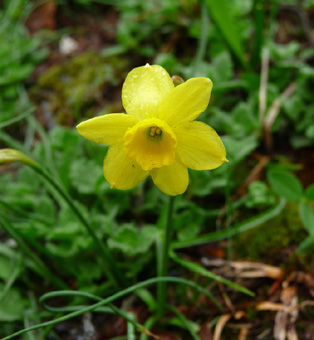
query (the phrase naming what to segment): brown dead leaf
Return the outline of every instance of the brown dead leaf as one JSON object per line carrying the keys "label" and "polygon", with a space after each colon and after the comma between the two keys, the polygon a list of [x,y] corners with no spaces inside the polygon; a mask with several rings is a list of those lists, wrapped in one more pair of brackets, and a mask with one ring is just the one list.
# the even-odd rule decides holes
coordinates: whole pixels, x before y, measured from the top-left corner
{"label": "brown dead leaf", "polygon": [[284,305],[281,303],[276,303],[265,301],[260,303],[256,306],[256,310],[261,311],[267,311],[265,310],[272,311],[284,311],[289,312],[288,308]]}
{"label": "brown dead leaf", "polygon": [[254,278],[266,277],[277,280],[281,280],[283,276],[284,272],[281,268],[261,263],[254,262],[248,261],[226,261],[222,259],[218,259],[210,260],[206,258],[202,258],[202,263],[206,266],[210,266],[223,267],[226,275],[231,277]]}
{"label": "brown dead leaf", "polygon": [[230,314],[223,314],[219,319],[216,325],[214,333],[213,340],[220,340],[220,337],[223,329],[226,324],[230,319],[233,316]]}
{"label": "brown dead leaf", "polygon": [[25,24],[31,34],[35,33],[36,32],[41,29],[45,28],[53,30],[56,28],[55,25],[55,16],[57,8],[57,5],[55,1],[51,0],[49,0],[39,5],[32,11],[27,19]]}
{"label": "brown dead leaf", "polygon": [[256,310],[263,310],[276,311],[275,321],[273,333],[276,340],[298,340],[298,336],[295,327],[295,323],[298,317],[299,309],[303,304],[298,305],[298,300],[297,289],[295,285],[289,285],[289,281],[285,281],[282,285],[282,289],[280,299],[282,303],[275,303],[267,301],[262,302],[257,305]]}
{"label": "brown dead leaf", "polygon": [[247,327],[243,326],[240,331],[239,333],[238,340],[246,340],[247,336],[249,332],[249,327]]}
{"label": "brown dead leaf", "polygon": [[199,336],[201,340],[213,340],[213,337],[210,322],[206,322],[201,325],[201,328],[198,335]]}
{"label": "brown dead leaf", "polygon": [[238,320],[242,318],[247,316],[246,312],[242,311],[237,311],[234,315],[230,314],[225,314],[221,316],[220,317],[216,325],[214,333],[213,340],[220,340],[221,332],[222,334],[223,329],[228,321],[233,317],[234,319]]}

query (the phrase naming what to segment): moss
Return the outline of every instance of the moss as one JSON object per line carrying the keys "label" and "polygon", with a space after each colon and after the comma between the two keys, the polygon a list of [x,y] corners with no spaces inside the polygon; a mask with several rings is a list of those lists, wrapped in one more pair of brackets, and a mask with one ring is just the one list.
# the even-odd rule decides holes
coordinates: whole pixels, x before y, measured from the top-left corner
{"label": "moss", "polygon": [[31,91],[39,97],[39,101],[48,103],[50,111],[54,114],[56,122],[60,124],[67,124],[67,122],[76,121],[82,116],[94,116],[97,107],[103,107],[104,101],[108,100],[111,104],[114,99],[112,95],[112,88],[118,85],[126,72],[127,63],[125,59],[115,56],[105,57],[98,53],[93,51],[88,51],[69,59],[62,63],[54,65],[40,75],[38,79],[38,85]]}
{"label": "moss", "polygon": [[[238,257],[246,257],[257,260],[268,260],[268,262],[272,263],[281,251],[287,247],[296,248],[307,235],[299,216],[297,203],[288,203],[281,215],[254,229],[244,233],[235,238],[235,247]],[[294,252],[293,252],[288,260],[288,262],[299,260]]]}

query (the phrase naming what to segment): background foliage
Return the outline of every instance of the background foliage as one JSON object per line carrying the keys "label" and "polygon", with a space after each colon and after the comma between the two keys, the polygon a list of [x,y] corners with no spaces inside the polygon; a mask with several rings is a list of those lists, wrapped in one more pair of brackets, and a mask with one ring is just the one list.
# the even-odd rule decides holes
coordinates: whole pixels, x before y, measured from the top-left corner
{"label": "background foliage", "polygon": [[[96,0],[48,1],[6,0],[0,6],[0,143],[2,148],[10,147],[21,151],[41,164],[71,197],[75,205],[115,256],[130,285],[155,276],[155,247],[166,213],[165,198],[149,180],[129,192],[113,191],[103,177],[101,166],[107,147],[86,141],[77,134],[75,126],[81,121],[99,114],[124,111],[120,100],[121,86],[128,71],[147,62],[162,65],[169,73],[184,78],[206,76],[213,80],[214,86],[210,105],[200,119],[219,131],[227,150],[228,163],[214,171],[190,172],[190,185],[187,192],[176,200],[173,247],[196,263],[202,255],[234,259],[247,258],[313,274],[314,214],[313,154],[314,136],[314,106],[313,102],[314,68],[313,29],[314,1],[244,0],[118,1]],[[104,278],[93,241],[76,216],[52,185],[42,180],[31,168],[16,163],[0,166],[0,334],[2,338],[30,324],[41,322],[52,315],[38,305],[38,296],[57,287],[51,278],[43,274],[41,266],[26,254],[17,239],[21,239],[66,287],[103,296],[113,291]],[[178,289],[173,293],[172,302],[188,306],[194,302]],[[178,317],[174,316],[167,325],[178,334],[185,334]],[[34,336],[58,338],[59,331],[49,329]],[[171,274],[189,277],[190,273],[172,264]],[[200,270],[192,265],[195,280],[207,284],[211,279],[199,279]],[[200,326],[192,315],[190,333],[195,335]],[[217,295],[217,284],[212,284],[211,292]],[[149,297],[142,298],[149,309]]]}

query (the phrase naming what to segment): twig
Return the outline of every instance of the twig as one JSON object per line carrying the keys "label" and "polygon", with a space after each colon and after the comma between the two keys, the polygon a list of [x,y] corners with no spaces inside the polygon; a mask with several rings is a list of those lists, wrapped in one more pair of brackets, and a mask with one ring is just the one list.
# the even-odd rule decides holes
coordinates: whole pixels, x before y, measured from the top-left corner
{"label": "twig", "polygon": [[281,106],[283,101],[289,98],[295,91],[297,87],[297,83],[291,83],[278,98],[275,99],[267,113],[265,118],[264,121],[264,139],[266,147],[269,152],[272,148],[273,140],[272,141],[271,129],[274,123],[280,112]]}
{"label": "twig", "polygon": [[267,94],[267,87],[269,68],[269,52],[268,50],[265,46],[262,50],[262,54],[261,75],[260,81],[259,100],[259,120],[262,127],[264,119],[264,118],[266,110]]}

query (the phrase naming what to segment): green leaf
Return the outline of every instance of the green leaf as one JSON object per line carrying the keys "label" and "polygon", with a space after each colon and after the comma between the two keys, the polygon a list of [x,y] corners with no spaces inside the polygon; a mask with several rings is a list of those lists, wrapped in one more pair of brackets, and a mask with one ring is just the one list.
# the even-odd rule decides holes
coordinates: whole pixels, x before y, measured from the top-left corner
{"label": "green leaf", "polygon": [[124,253],[131,256],[147,252],[150,247],[155,240],[157,233],[157,229],[152,226],[145,226],[139,229],[137,229],[131,225],[127,224],[119,227],[117,234],[108,240],[108,246],[113,249],[119,249]]}
{"label": "green leaf", "polygon": [[307,127],[305,133],[306,137],[312,140],[314,140],[314,125],[309,125],[311,126]]}
{"label": "green leaf", "polygon": [[302,197],[303,190],[302,185],[295,175],[283,170],[270,170],[267,174],[268,180],[272,188],[277,194],[286,199],[290,201],[299,201]]}
{"label": "green leaf", "polygon": [[232,60],[230,54],[227,50],[222,52],[213,58],[211,65],[208,66],[209,70],[208,72],[209,76],[212,80],[214,82],[215,86],[220,83],[230,81],[233,77],[233,65]]}
{"label": "green leaf", "polygon": [[245,203],[245,205],[249,208],[257,207],[263,205],[271,205],[275,203],[275,199],[274,195],[270,193],[270,190],[264,182],[260,181],[254,181],[249,185],[248,190],[248,194],[247,199]]}
{"label": "green leaf", "polygon": [[309,233],[310,235],[314,235],[314,215],[313,211],[310,207],[306,202],[301,201],[299,204],[299,213],[302,221],[305,227]]}
{"label": "green leaf", "polygon": [[314,244],[314,235],[311,235],[307,237],[299,246],[297,250],[297,253],[301,253],[305,251],[310,248],[312,249],[312,248]]}
{"label": "green leaf", "polygon": [[314,201],[314,184],[312,184],[306,188],[305,192],[305,196],[308,200],[313,201]]}
{"label": "green leaf", "polygon": [[245,138],[237,139],[231,136],[224,136],[221,138],[226,148],[227,152],[227,157],[230,163],[231,164],[235,165],[235,164],[240,162],[241,161],[253,151],[258,145],[258,141],[256,136],[255,135],[251,135]]}
{"label": "green leaf", "polygon": [[234,11],[230,11],[230,7],[228,4],[228,0],[219,0],[221,1],[213,0],[206,0],[207,6],[208,6],[209,14],[214,20],[217,26],[221,32],[224,38],[234,53],[243,65],[245,65],[246,61],[244,50],[242,44],[240,37],[240,29],[238,24],[238,20],[235,16]]}
{"label": "green leaf", "polygon": [[92,160],[83,159],[79,159],[72,162],[70,169],[70,177],[74,187],[82,194],[92,194],[97,192],[97,185],[100,180],[103,180],[103,174],[101,165]]}
{"label": "green leaf", "polygon": [[[3,322],[9,322],[17,320],[21,320],[24,312],[26,303],[25,301],[20,294],[18,290],[12,289],[11,288],[1,300],[0,303],[0,321]],[[0,295],[4,288],[4,284],[0,284]]]}
{"label": "green leaf", "polygon": [[0,278],[4,280],[7,280],[10,275],[12,271],[12,266],[14,263],[8,259],[8,258],[1,255],[0,256]]}

